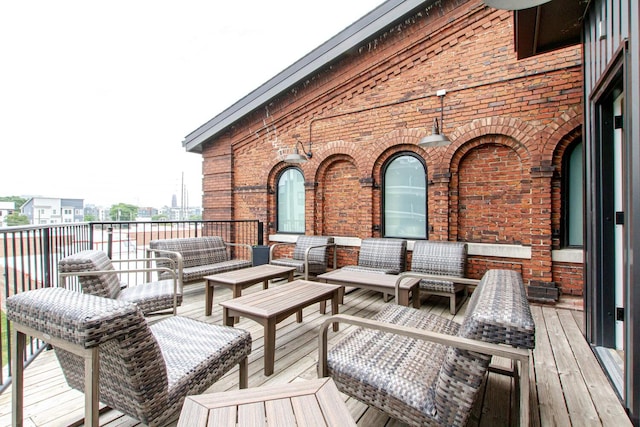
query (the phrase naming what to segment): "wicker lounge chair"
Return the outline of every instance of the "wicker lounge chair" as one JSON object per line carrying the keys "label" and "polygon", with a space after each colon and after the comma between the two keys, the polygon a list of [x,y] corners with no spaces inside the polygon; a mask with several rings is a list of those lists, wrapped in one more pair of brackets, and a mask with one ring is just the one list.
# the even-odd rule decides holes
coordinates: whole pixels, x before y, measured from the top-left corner
{"label": "wicker lounge chair", "polygon": [[[416,241],[413,248],[411,264],[411,273],[422,273],[439,276],[449,276],[441,279],[431,278],[421,280],[419,286],[421,294],[444,296],[450,298],[450,313],[455,315],[468,296],[467,284],[456,282],[456,278],[464,278],[467,258],[467,244],[462,242],[438,241]],[[410,274],[414,277],[420,277],[420,274]]]}
{"label": "wicker lounge chair", "polygon": [[[177,308],[182,302],[182,288],[178,286],[178,282],[174,269],[165,267],[116,270],[113,265],[114,261],[110,260],[105,252],[97,250],[85,250],[59,260],[58,269],[61,287],[67,287],[67,277],[76,276],[84,293],[135,303],[145,315],[162,310],[171,309],[175,316]],[[130,286],[123,285],[118,278],[118,274],[128,272],[149,272],[158,271],[169,275],[170,279],[161,280]],[[125,262],[146,262],[146,259],[140,260],[132,259]],[[166,263],[171,263],[171,259],[166,259]]]}
{"label": "wicker lounge chair", "polygon": [[[251,351],[251,335],[240,329],[209,324],[178,316],[173,316],[151,325],[147,323],[139,308],[134,304],[58,288],[45,288],[18,294],[6,300],[6,317],[13,322],[15,332],[12,350],[16,361],[22,361],[27,335],[45,341],[53,346],[68,383],[72,388],[85,392],[85,425],[98,426],[98,401],[151,426],[164,425],[176,418],[186,395],[202,393],[234,366],[239,365],[240,389],[247,386],[247,358]],[[13,425],[22,425],[23,409],[23,363],[13,363]]]}
{"label": "wicker lounge chair", "polygon": [[[529,424],[529,363],[534,342],[535,328],[520,274],[509,270],[490,270],[485,275],[471,297],[462,325],[440,316],[412,308],[389,304],[371,320],[345,315],[332,316],[321,325],[319,340],[319,377],[331,376],[341,391],[410,425],[432,425],[465,426],[493,354],[516,361],[513,374],[520,385],[520,425],[524,426]],[[336,321],[360,326],[327,352],[327,329]]]}
{"label": "wicker lounge chair", "polygon": [[309,275],[317,275],[327,272],[328,247],[333,247],[333,266],[336,267],[337,256],[333,237],[321,236],[299,236],[295,244],[293,251],[292,258],[273,258],[276,248],[285,245],[290,245],[293,243],[283,242],[271,245],[269,254],[270,264],[288,267],[295,267],[298,274],[303,275],[305,280],[309,280]]}

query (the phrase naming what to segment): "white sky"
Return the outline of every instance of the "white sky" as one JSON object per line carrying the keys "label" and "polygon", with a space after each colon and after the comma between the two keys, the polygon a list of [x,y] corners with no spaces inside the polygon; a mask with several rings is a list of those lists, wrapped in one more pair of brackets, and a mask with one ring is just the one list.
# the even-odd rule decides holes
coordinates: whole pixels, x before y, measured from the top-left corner
{"label": "white sky", "polygon": [[37,196],[84,199],[86,204],[109,205],[120,202],[143,206],[170,206],[172,194],[176,194],[179,202],[182,173],[191,207],[201,205],[201,155],[187,152],[181,145],[185,136],[304,55],[379,5],[384,0],[325,0],[321,2],[300,0],[242,1],[212,0],[2,0],[0,4],[0,196]]}

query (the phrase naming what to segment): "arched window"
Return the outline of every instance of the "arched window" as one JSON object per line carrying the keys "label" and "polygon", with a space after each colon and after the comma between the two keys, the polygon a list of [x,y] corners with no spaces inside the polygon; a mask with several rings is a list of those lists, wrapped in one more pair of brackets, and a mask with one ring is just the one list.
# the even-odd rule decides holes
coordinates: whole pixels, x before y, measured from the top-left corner
{"label": "arched window", "polygon": [[583,247],[583,241],[584,208],[583,197],[583,142],[580,140],[567,148],[563,158],[563,181],[562,185],[563,195],[562,213],[563,225],[563,247]]}
{"label": "arched window", "polygon": [[277,183],[277,231],[288,233],[305,233],[305,202],[304,179],[302,172],[296,168],[287,168],[279,175]]}
{"label": "arched window", "polygon": [[383,168],[383,202],[382,213],[383,237],[390,237],[427,239],[427,224],[426,175],[426,168],[422,160],[412,153],[402,153],[391,158]]}

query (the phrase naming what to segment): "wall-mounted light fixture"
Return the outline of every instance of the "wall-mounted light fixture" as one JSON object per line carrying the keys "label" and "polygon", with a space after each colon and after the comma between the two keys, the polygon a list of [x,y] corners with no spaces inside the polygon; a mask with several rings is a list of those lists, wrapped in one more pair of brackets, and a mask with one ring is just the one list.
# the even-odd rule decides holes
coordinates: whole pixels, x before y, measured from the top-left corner
{"label": "wall-mounted light fixture", "polygon": [[[441,129],[438,125],[438,119],[434,117],[434,122],[431,135],[426,136],[420,140],[421,141],[417,144],[423,147],[435,147],[449,145],[451,142],[444,134]],[[441,104],[440,113],[441,111],[440,126],[443,127],[443,99],[446,93],[446,90],[440,90],[436,93],[440,98]]]}
{"label": "wall-mounted light fixture", "polygon": [[519,10],[526,9],[539,6],[552,0],[484,0],[484,3],[488,6],[498,9],[509,10]]}
{"label": "wall-mounted light fixture", "polygon": [[[309,142],[309,149],[307,153],[305,150],[303,145],[301,141],[297,141],[294,147],[294,152],[288,155],[284,158],[284,162],[288,163],[297,164],[303,163],[307,161],[312,158],[312,149],[311,151],[312,141]],[[302,149],[302,155],[298,149],[298,144]]]}

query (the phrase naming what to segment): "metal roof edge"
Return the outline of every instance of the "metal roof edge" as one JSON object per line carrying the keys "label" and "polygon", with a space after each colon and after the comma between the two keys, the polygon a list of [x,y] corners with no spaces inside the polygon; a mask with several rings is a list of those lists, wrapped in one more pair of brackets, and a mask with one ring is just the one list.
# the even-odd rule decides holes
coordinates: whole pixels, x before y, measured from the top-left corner
{"label": "metal roof edge", "polygon": [[222,131],[233,123],[284,91],[320,69],[327,64],[339,58],[346,53],[390,26],[430,0],[389,0],[376,8],[315,49],[239,100],[185,137],[182,144],[188,152],[201,152],[201,144]]}

